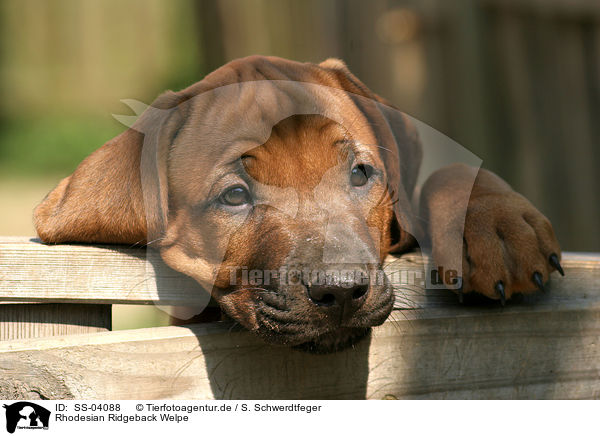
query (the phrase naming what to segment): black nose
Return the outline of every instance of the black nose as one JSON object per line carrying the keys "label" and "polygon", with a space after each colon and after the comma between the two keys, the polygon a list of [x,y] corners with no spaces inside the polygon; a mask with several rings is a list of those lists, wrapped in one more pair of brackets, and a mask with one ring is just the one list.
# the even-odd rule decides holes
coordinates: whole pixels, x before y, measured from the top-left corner
{"label": "black nose", "polygon": [[320,306],[329,306],[338,305],[343,307],[350,303],[354,305],[360,305],[364,300],[369,288],[368,284],[364,285],[341,286],[337,285],[321,285],[314,284],[310,285],[307,285],[308,294],[311,301]]}

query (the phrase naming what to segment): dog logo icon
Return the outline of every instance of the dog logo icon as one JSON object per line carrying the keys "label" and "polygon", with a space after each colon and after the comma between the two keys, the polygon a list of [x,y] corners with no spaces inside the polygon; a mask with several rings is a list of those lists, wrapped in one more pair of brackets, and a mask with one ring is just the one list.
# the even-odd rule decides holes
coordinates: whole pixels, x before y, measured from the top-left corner
{"label": "dog logo icon", "polygon": [[6,428],[9,433],[14,433],[17,428],[22,429],[48,429],[49,421],[51,412],[45,408],[37,404],[24,401],[2,406],[6,409]]}

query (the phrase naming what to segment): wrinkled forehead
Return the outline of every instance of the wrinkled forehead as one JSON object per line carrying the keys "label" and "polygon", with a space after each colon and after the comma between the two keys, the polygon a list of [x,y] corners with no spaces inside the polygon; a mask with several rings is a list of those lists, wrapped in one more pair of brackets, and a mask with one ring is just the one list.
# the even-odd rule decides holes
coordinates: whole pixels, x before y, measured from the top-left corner
{"label": "wrinkled forehead", "polygon": [[[228,85],[205,92],[194,97],[186,103],[187,119],[172,146],[169,158],[169,166],[178,168],[176,172],[171,171],[169,176],[175,185],[182,183],[196,190],[197,194],[201,195],[210,189],[211,182],[246,152],[267,142],[274,127],[281,121],[293,115],[320,115],[334,121],[357,142],[365,145],[377,143],[372,124],[357,105],[357,98],[368,99],[354,95],[343,90],[319,84],[281,80],[261,80]],[[366,100],[364,104],[375,104]]]}

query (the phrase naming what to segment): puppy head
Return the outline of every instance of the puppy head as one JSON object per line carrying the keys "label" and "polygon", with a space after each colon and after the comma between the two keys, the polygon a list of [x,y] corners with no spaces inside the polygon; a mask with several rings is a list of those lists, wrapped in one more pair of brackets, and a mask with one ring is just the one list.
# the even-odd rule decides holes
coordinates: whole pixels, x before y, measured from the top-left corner
{"label": "puppy head", "polygon": [[340,61],[330,60],[318,65],[298,63],[275,58],[253,57],[231,62],[188,89],[160,97],[130,130],[105,145],[84,161],[71,177],[64,180],[35,211],[38,234],[47,242],[73,241],[123,243],[154,242],[166,263],[212,290],[214,297],[231,317],[269,342],[304,346],[321,352],[340,348],[365,335],[370,327],[382,323],[392,310],[393,292],[380,267],[386,253],[412,245],[415,228],[410,219],[410,200],[420,161],[420,147],[407,119],[366,88]]}

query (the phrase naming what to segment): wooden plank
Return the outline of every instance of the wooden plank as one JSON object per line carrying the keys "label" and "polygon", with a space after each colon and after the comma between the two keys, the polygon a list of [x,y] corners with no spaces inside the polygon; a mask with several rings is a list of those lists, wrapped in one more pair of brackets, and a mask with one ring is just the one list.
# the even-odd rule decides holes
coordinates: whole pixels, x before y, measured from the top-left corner
{"label": "wooden plank", "polygon": [[4,342],[0,343],[0,399],[36,398],[137,399],[181,398],[190,399],[313,399],[410,398],[447,399],[600,398],[600,308],[597,301],[584,309],[567,309],[545,304],[526,312],[519,306],[476,308],[455,307],[429,316],[428,311],[396,311],[390,321],[375,329],[373,337],[358,344],[353,349],[329,355],[313,355],[284,347],[269,346],[248,332],[233,330],[229,323],[199,324],[182,327],[168,327]]}
{"label": "wooden plank", "polygon": [[[147,259],[146,249],[117,246],[67,245],[45,245],[28,238],[1,237],[0,242],[0,301],[34,301],[48,303],[62,302],[100,304],[144,304],[159,303],[163,305],[204,305],[209,296],[195,281],[176,272],[168,267],[154,254]],[[424,265],[429,261],[417,252],[388,258],[384,267],[396,289],[396,309],[438,308],[456,304],[455,295],[445,290],[425,290]],[[551,291],[544,301],[570,305],[575,304],[581,293],[600,288],[600,254],[564,253],[562,263],[567,272],[567,279],[562,279],[554,273],[548,287]],[[573,296],[574,288],[580,293]]]}
{"label": "wooden plank", "polygon": [[35,239],[23,237],[1,237],[0,242],[0,301],[24,301],[69,302],[100,304],[150,304],[158,301],[166,305],[204,305],[209,295],[193,280],[174,271],[162,262],[154,251],[136,247],[117,246],[67,245],[44,245]]}
{"label": "wooden plank", "polygon": [[27,304],[15,303],[13,304],[0,304],[0,341],[15,339],[89,333],[111,330],[111,305],[67,304]]}
{"label": "wooden plank", "polygon": [[[600,350],[597,345],[600,328],[600,262],[597,254],[571,253],[562,258],[567,277],[554,276],[547,287],[549,292],[509,302],[504,309],[497,304],[458,305],[453,294],[444,290],[424,290],[423,258],[416,252],[397,258],[390,258],[385,267],[397,286],[398,308],[384,325],[376,329],[371,341],[364,341],[351,350],[326,356],[309,355],[289,348],[269,346],[247,332],[233,330],[228,323],[218,323],[0,342],[0,398],[137,398],[382,398],[387,395],[399,398],[598,398],[600,390]],[[45,255],[56,272],[69,258],[75,261],[80,249],[91,258],[109,258],[91,264],[106,264],[103,274],[93,279],[101,283],[100,276],[121,283],[129,278],[123,273],[108,273],[117,261],[133,262],[120,250],[83,246],[41,246],[40,250],[58,250],[61,255]],[[105,299],[125,294],[113,283],[113,295],[104,291]],[[96,290],[82,287],[86,299],[94,298]]]}

